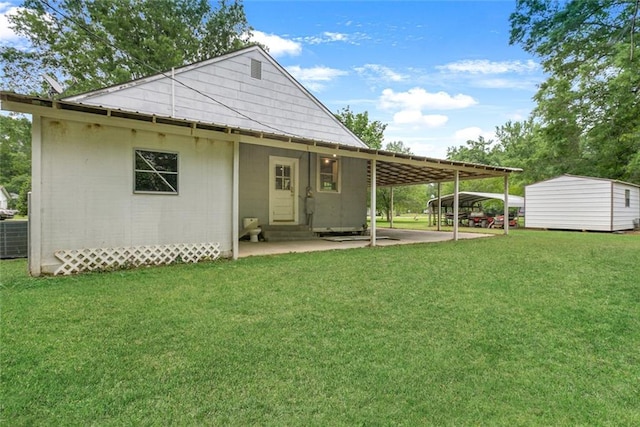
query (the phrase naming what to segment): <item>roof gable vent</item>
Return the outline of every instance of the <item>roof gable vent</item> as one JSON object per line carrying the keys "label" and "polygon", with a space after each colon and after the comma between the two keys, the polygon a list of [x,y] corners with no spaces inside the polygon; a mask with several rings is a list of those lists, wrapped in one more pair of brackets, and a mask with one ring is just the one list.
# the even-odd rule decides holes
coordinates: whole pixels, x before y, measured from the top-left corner
{"label": "roof gable vent", "polygon": [[262,64],[259,60],[251,59],[251,76],[252,78],[261,79],[262,71]]}

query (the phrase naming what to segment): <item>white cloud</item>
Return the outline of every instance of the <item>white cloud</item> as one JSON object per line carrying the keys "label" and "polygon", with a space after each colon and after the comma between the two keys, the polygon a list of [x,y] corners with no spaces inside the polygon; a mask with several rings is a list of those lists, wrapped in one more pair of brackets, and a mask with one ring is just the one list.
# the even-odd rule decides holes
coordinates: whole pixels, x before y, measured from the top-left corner
{"label": "white cloud", "polygon": [[353,68],[357,73],[367,78],[380,79],[387,81],[397,82],[405,80],[407,77],[385,66],[377,64],[366,64],[361,67]]}
{"label": "white cloud", "polygon": [[347,35],[343,33],[325,32],[324,31],[324,35],[328,41],[334,42],[337,41],[348,41],[348,37]]}
{"label": "white cloud", "polygon": [[10,27],[8,16],[16,14],[20,9],[20,8],[12,6],[10,3],[1,2],[0,5],[0,44],[15,43],[21,39]]}
{"label": "white cloud", "polygon": [[297,65],[287,67],[287,71],[307,88],[314,91],[320,91],[324,88],[324,84],[321,82],[328,82],[338,77],[348,74],[346,71],[321,66],[309,68],[303,68]]}
{"label": "white cloud", "polygon": [[384,109],[423,110],[421,109],[444,110],[466,108],[474,105],[478,103],[473,97],[462,94],[458,94],[453,96],[443,91],[432,93],[428,92],[421,88],[417,87],[404,92],[395,92],[391,89],[384,89],[379,100],[380,107]]}
{"label": "white cloud", "polygon": [[296,56],[300,54],[302,50],[302,47],[300,43],[290,40],[285,39],[277,35],[271,34],[267,34],[263,32],[254,30],[252,40],[266,46],[269,50],[269,54],[274,57],[280,57],[285,55]]}
{"label": "white cloud", "polygon": [[444,115],[424,115],[420,110],[403,110],[394,114],[393,118],[394,124],[401,125],[411,125],[432,128],[443,126],[448,121],[448,117]]}
{"label": "white cloud", "polygon": [[319,44],[335,42],[349,42],[349,35],[342,33],[329,32],[325,32],[318,36],[313,36],[305,37],[303,40],[308,43],[313,45],[314,44]]}
{"label": "white cloud", "polygon": [[319,35],[300,37],[298,40],[307,44],[316,45],[328,43],[334,43],[338,42],[345,43],[353,45],[357,45],[361,40],[369,39],[370,37],[363,33],[358,32],[352,33],[324,32]]}
{"label": "white cloud", "polygon": [[440,70],[458,73],[483,74],[525,73],[531,73],[539,70],[539,64],[532,60],[528,60],[524,62],[518,60],[512,61],[503,61],[497,62],[484,59],[482,60],[463,60],[435,67]]}

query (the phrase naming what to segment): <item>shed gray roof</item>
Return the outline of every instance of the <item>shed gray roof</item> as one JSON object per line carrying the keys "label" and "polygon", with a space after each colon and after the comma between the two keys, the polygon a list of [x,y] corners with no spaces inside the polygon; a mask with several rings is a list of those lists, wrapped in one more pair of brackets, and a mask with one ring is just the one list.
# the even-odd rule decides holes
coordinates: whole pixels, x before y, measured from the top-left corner
{"label": "shed gray roof", "polygon": [[603,181],[625,185],[632,186],[640,188],[640,184],[622,181],[613,179],[598,177],[585,176],[569,174],[564,174],[559,176],[558,176],[527,185],[527,187],[535,186],[539,184],[553,181],[561,179],[568,177],[570,178],[574,178],[586,180],[599,181]]}
{"label": "shed gray roof", "polygon": [[[459,192],[459,207],[472,207],[475,203],[487,200],[500,200],[504,203],[504,194],[498,193],[472,192]],[[508,195],[508,203],[509,207],[524,207],[524,197],[513,195]],[[454,199],[454,194],[441,196],[441,205],[444,207],[453,207]],[[429,200],[428,205],[437,205],[437,198]]]}

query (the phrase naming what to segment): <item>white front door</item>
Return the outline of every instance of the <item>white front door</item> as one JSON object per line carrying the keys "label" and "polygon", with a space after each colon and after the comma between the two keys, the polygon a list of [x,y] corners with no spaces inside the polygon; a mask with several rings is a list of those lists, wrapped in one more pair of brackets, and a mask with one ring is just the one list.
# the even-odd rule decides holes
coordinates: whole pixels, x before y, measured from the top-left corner
{"label": "white front door", "polygon": [[298,224],[298,159],[281,157],[270,156],[269,163],[270,176],[269,179],[270,184],[269,205],[269,224]]}

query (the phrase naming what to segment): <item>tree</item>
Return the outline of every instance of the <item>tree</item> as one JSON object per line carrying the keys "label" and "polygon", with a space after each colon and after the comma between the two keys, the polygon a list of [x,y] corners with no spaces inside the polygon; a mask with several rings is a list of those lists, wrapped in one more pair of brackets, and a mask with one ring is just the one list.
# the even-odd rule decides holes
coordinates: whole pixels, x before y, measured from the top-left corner
{"label": "tree", "polygon": [[447,150],[447,159],[456,160],[487,165],[499,165],[500,163],[499,146],[495,145],[493,140],[486,140],[483,136],[479,136],[477,141],[475,140],[468,140],[465,146],[453,147],[449,147]]}
{"label": "tree", "polygon": [[[399,212],[421,212],[424,208],[426,197],[426,185],[409,185],[411,186],[391,187],[386,187],[377,189],[376,197],[377,199],[377,207],[386,217],[387,221],[390,221],[393,214]],[[385,146],[385,150],[387,151],[405,154],[412,154],[411,149],[405,146],[402,141],[391,141]]]}
{"label": "tree", "polygon": [[10,193],[19,193],[23,184],[28,178],[30,174],[31,144],[31,122],[27,119],[23,117],[15,117],[0,115],[0,129],[2,129],[2,133],[0,137],[0,182]]}
{"label": "tree", "polygon": [[[0,128],[2,132],[0,135],[0,185],[4,186],[8,192],[18,194],[19,198],[17,202],[10,200],[10,208],[18,208],[22,214],[26,214],[26,202],[27,194],[30,190],[31,135],[31,122],[27,119],[23,117],[16,117],[0,115]],[[24,199],[24,203],[19,202]]]}
{"label": "tree", "polygon": [[51,74],[68,87],[64,95],[86,91],[127,81],[219,55],[249,45],[252,29],[247,22],[241,0],[219,0],[215,10],[207,0],[157,0],[151,1],[117,0],[106,1],[98,0],[26,0],[23,8],[9,19],[15,31],[31,43],[30,49],[22,50],[10,47],[1,47],[0,54],[6,89],[27,93],[42,93],[46,90],[40,78],[42,71]]}
{"label": "tree", "polygon": [[537,0],[518,0],[515,12],[511,16],[511,44],[518,43],[527,51],[540,57],[544,69],[550,76],[541,86],[535,98],[537,105],[534,113],[542,126],[542,132],[548,142],[545,156],[554,171],[596,175],[636,182],[640,182],[640,81],[640,50],[637,44],[640,34],[638,19],[640,2],[636,0],[572,0],[564,2],[545,2]]}
{"label": "tree", "polygon": [[336,118],[340,121],[358,137],[369,147],[375,149],[381,149],[384,138],[384,132],[387,126],[379,121],[370,121],[367,111],[360,113],[355,113],[350,110],[349,105],[335,114]]}
{"label": "tree", "polygon": [[[355,113],[347,106],[334,115],[339,120],[357,136],[371,148],[378,149],[383,149],[384,133],[387,125],[377,121],[369,121],[368,112]],[[415,212],[421,212],[425,203],[426,188],[423,184],[416,186],[408,186],[398,187],[393,190],[394,208],[397,211],[404,211],[411,210]],[[378,188],[376,192],[377,209],[385,214],[388,222],[393,214],[391,203],[391,188]],[[385,146],[385,150],[398,153],[411,154],[410,148],[405,146],[402,141],[391,141]]]}

